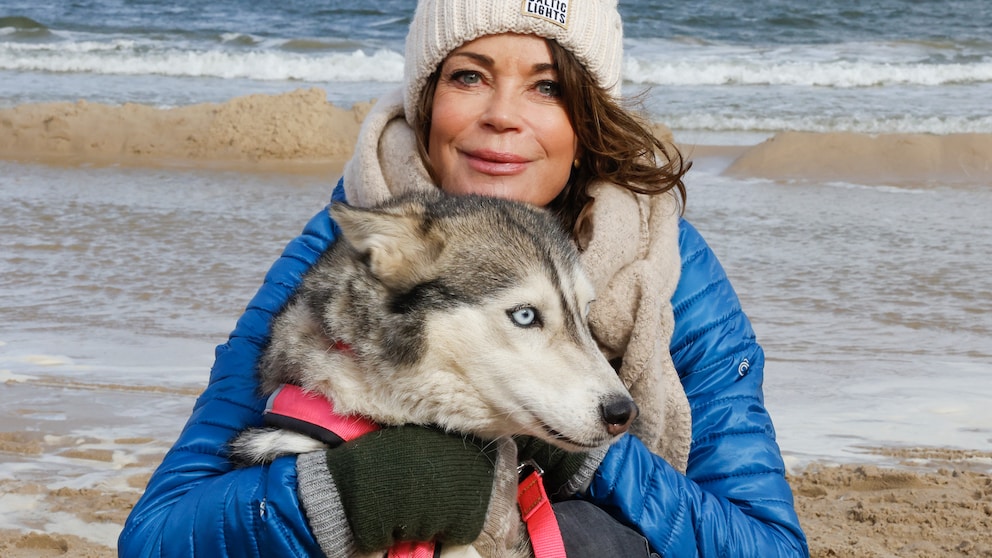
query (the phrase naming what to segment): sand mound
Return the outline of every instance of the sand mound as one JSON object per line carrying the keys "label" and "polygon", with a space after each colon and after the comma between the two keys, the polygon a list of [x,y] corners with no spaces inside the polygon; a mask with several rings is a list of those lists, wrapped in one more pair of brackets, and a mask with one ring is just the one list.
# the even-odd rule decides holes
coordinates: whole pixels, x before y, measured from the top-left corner
{"label": "sand mound", "polygon": [[953,134],[949,135],[905,134],[870,135],[850,133],[818,133],[782,132],[744,153],[726,171],[727,175],[776,179],[810,179],[824,181],[845,181],[870,184],[959,182],[986,183],[992,179],[992,134]]}
{"label": "sand mound", "polygon": [[233,99],[221,104],[206,103],[170,109],[162,109],[136,104],[111,106],[83,101],[23,105],[0,111],[0,156],[10,159],[73,163],[124,164],[174,163],[178,161],[225,163],[285,163],[320,164],[337,163],[348,158],[352,152],[361,122],[373,103],[361,103],[346,111],[329,103],[323,90],[307,89],[276,95],[252,95]]}

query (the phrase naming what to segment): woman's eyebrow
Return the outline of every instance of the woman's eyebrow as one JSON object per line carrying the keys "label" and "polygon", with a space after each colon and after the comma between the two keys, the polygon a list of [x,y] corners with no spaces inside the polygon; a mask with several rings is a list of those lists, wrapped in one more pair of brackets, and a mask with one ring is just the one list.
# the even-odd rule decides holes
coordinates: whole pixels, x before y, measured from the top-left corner
{"label": "woman's eyebrow", "polygon": [[[450,58],[459,57],[466,57],[487,68],[491,68],[496,65],[494,59],[486,55],[469,51],[462,51],[451,53]],[[536,74],[546,72],[557,72],[557,65],[552,62],[535,63],[532,67],[532,72]]]}
{"label": "woman's eyebrow", "polygon": [[463,51],[459,52],[455,52],[450,55],[451,58],[458,57],[466,57],[488,68],[494,66],[495,62],[491,57],[481,54],[468,51]]}

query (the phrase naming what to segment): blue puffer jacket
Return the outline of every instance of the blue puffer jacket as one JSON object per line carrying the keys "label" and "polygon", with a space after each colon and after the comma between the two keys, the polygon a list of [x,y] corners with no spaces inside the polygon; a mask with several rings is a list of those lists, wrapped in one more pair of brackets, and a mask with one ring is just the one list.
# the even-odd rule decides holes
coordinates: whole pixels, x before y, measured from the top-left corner
{"label": "blue puffer jacket", "polygon": [[[593,481],[588,497],[624,521],[637,527],[661,556],[807,556],[806,543],[796,517],[771,423],[763,405],[761,389],[763,356],[734,292],[716,258],[696,231],[684,221],[679,229],[683,272],[673,300],[676,323],[671,349],[692,407],[693,439],[687,478],[647,451],[634,437],[626,436],[610,450]],[[321,556],[297,497],[295,459],[286,457],[266,466],[234,469],[225,457],[225,443],[243,428],[260,424],[264,401],[257,395],[253,368],[268,335],[269,322],[300,282],[302,276],[339,233],[324,210],[314,217],[271,269],[225,345],[218,346],[209,384],[197,401],[188,423],[156,472],[129,517],[119,539],[119,556],[200,556],[209,558],[252,556]],[[343,188],[339,182],[331,200],[344,200]]]}

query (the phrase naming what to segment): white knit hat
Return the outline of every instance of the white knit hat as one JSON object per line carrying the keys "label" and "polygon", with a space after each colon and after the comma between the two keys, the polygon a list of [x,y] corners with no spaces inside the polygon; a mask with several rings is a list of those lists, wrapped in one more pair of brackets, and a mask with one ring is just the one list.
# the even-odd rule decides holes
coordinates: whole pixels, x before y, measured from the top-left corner
{"label": "white knit hat", "polygon": [[405,86],[404,106],[407,120],[412,124],[418,98],[427,80],[449,53],[463,44],[483,36],[504,33],[530,34],[553,40],[572,53],[604,90],[619,99],[621,87],[622,47],[622,23],[617,7],[617,0],[419,0],[406,40],[404,80]]}

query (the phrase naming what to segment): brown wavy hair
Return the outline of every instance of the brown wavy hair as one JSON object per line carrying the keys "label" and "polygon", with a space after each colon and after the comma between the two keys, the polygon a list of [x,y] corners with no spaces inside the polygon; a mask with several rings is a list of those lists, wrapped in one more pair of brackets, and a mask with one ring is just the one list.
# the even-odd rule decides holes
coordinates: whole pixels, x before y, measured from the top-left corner
{"label": "brown wavy hair", "polygon": [[[591,200],[587,190],[590,184],[598,180],[611,182],[638,194],[657,195],[675,189],[683,210],[686,202],[686,190],[682,178],[692,165],[685,160],[676,146],[658,139],[651,131],[646,121],[634,112],[625,108],[596,83],[592,77],[570,52],[551,39],[546,39],[556,69],[564,106],[579,143],[578,166],[573,168],[565,188],[547,207],[557,215],[567,230],[575,230],[579,217]],[[440,74],[440,68],[429,77],[416,106],[415,129],[418,151],[433,181],[439,181],[429,161],[428,148],[434,95]]]}

